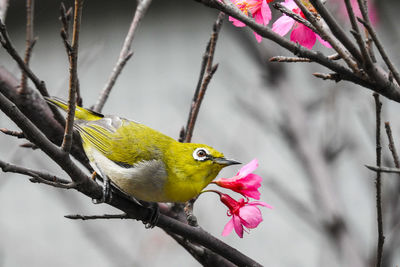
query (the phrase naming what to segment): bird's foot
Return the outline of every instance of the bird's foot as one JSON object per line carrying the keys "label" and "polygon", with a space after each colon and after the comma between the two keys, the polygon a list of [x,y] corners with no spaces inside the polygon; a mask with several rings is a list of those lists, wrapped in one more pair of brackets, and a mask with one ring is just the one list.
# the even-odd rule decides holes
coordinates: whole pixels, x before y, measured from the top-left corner
{"label": "bird's foot", "polygon": [[111,201],[112,197],[111,191],[111,187],[109,178],[104,178],[103,185],[103,191],[102,198],[98,199],[92,199],[92,202],[95,204],[108,203]]}
{"label": "bird's foot", "polygon": [[149,211],[149,215],[147,219],[142,222],[144,223],[146,229],[154,228],[157,225],[158,221],[160,215],[159,206],[157,202],[147,202],[143,203],[142,201],[142,205],[146,207]]}

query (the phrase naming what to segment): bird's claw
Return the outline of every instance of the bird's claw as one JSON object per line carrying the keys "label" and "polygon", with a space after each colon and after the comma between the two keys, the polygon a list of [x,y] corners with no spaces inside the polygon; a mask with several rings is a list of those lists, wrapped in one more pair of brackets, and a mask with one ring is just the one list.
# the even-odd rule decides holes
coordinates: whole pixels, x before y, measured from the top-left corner
{"label": "bird's claw", "polygon": [[154,228],[157,224],[160,216],[159,207],[158,203],[154,202],[150,202],[152,203],[148,203],[147,207],[149,211],[149,214],[148,219],[144,220],[143,223],[145,224],[145,228],[148,229]]}

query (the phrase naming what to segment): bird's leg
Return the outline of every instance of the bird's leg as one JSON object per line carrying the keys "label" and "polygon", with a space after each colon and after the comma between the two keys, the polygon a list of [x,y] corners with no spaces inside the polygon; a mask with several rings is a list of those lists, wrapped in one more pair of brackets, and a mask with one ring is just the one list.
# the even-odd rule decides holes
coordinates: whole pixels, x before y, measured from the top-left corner
{"label": "bird's leg", "polygon": [[197,219],[195,215],[193,213],[194,202],[196,201],[198,197],[196,197],[186,202],[184,209],[185,215],[186,213],[186,218],[188,222],[189,225],[196,227],[198,226]]}
{"label": "bird's leg", "polygon": [[103,177],[103,191],[102,198],[100,199],[93,199],[92,203],[93,202],[95,204],[107,203],[110,202],[112,196],[111,195],[111,189],[110,180],[106,175],[104,176]]}
{"label": "bird's leg", "polygon": [[111,190],[110,179],[106,176],[104,177],[103,186],[103,194],[102,199],[101,199],[103,203],[106,203],[111,200]]}
{"label": "bird's leg", "polygon": [[149,209],[149,214],[148,219],[147,219],[142,222],[146,225],[145,226],[146,229],[153,228],[157,223],[160,215],[159,206],[157,202],[146,202],[140,201],[143,206]]}

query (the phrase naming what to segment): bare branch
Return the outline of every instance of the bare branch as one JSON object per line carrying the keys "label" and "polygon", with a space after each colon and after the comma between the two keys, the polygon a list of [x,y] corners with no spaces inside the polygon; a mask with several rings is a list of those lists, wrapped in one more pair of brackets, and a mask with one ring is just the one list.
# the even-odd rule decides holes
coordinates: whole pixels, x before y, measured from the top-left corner
{"label": "bare branch", "polygon": [[[26,66],[29,66],[29,62],[33,48],[36,42],[36,40],[34,37],[34,0],[26,0],[26,11],[27,15],[26,16],[27,20],[26,25],[26,42],[25,53],[24,62]],[[19,93],[26,94],[28,89],[27,84],[27,77],[26,72],[22,71],[21,76],[21,81]]]}
{"label": "bare branch", "polygon": [[193,98],[184,134],[182,140],[179,140],[187,143],[191,141],[195,124],[197,119],[198,113],[203,99],[209,83],[212,78],[218,67],[218,64],[213,65],[213,59],[215,51],[216,44],[218,39],[218,35],[222,26],[222,23],[225,16],[224,13],[220,12],[216,21],[213,26],[213,30],[205,52],[203,55],[203,59],[202,64],[198,82]]}
{"label": "bare branch", "polygon": [[[31,80],[42,96],[49,96],[46,86],[44,81],[40,80],[25,63],[23,59],[21,58],[11,42],[5,25],[0,19],[0,42],[3,47],[8,53],[16,62],[21,70],[21,72],[25,72],[26,74]],[[65,123],[64,119],[61,115],[57,108],[51,105],[51,109],[56,119],[59,123],[63,125]]]}
{"label": "bare branch", "polygon": [[320,78],[324,80],[332,80],[336,82],[338,82],[342,80],[341,76],[337,73],[323,74],[325,73],[313,73],[312,75],[318,78]]}
{"label": "bare branch", "polygon": [[112,214],[94,215],[89,215],[91,216],[85,215],[81,215],[77,214],[75,215],[65,215],[64,217],[69,219],[76,220],[86,220],[105,219],[132,219],[126,214]]}
{"label": "bare branch", "polygon": [[380,166],[382,167],[373,166],[369,165],[365,165],[365,167],[375,172],[390,173],[395,173],[400,174],[400,168],[395,168]]}
{"label": "bare branch", "polygon": [[284,62],[289,63],[306,62],[313,62],[310,59],[306,58],[294,57],[278,56],[274,56],[269,59],[270,62]]}
{"label": "bare branch", "polygon": [[305,7],[301,0],[294,0],[294,1],[301,10],[307,19],[316,29],[318,34],[326,41],[330,43],[332,47],[340,56],[353,71],[355,73],[359,75],[361,74],[356,62],[353,59],[347,50],[343,47],[341,43],[337,42],[325,29],[322,24],[321,21],[316,18],[313,13],[310,12],[307,7]]}
{"label": "bare branch", "polygon": [[[376,267],[380,267],[382,262],[383,248],[384,240],[385,238],[383,232],[383,221],[381,195],[381,172],[377,170],[376,185],[376,199],[377,217],[378,233],[377,252]],[[379,94],[375,93],[373,95],[375,100],[376,110],[376,165],[381,168],[381,148],[382,150],[381,143],[381,114],[382,104],[379,99]]]}
{"label": "bare branch", "polygon": [[[387,74],[380,70],[377,70],[375,80],[371,80],[354,74],[351,70],[338,63],[331,60],[319,52],[313,51],[299,45],[283,37],[276,33],[269,27],[259,24],[236,8],[217,0],[194,0],[210,7],[215,8],[241,21],[261,36],[270,40],[290,51],[297,56],[308,58],[313,61],[320,64],[341,75],[342,80],[346,80],[355,83],[379,93],[397,102],[400,102],[400,87],[393,83],[387,82]],[[377,86],[378,83],[381,86]]]}
{"label": "bare branch", "polygon": [[49,96],[47,89],[45,85],[44,81],[40,80],[25,63],[23,59],[21,58],[11,42],[5,24],[4,25],[2,21],[0,21],[0,42],[4,48],[16,62],[21,70],[21,71],[26,73],[26,74],[32,81],[35,85],[35,86],[43,96]]}
{"label": "bare branch", "polygon": [[73,31],[71,50],[69,54],[69,59],[70,65],[69,72],[70,70],[69,90],[68,109],[64,136],[63,141],[61,147],[63,151],[69,153],[71,149],[73,136],[73,127],[76,105],[76,91],[78,82],[77,65],[78,57],[79,37],[81,20],[83,4],[83,0],[75,0],[74,14]]}
{"label": "bare branch", "polygon": [[[308,58],[296,57],[277,56],[274,56],[269,59],[270,62],[285,62],[289,63],[306,62],[314,62]],[[333,60],[337,60],[341,59],[340,55],[336,53],[327,57],[328,59]]]}
{"label": "bare branch", "polygon": [[4,133],[5,134],[16,137],[20,139],[21,138],[25,138],[25,134],[24,136],[23,132],[12,131],[5,128],[0,128],[0,131]]}
{"label": "bare branch", "polygon": [[107,100],[110,93],[117,79],[126,63],[134,53],[131,50],[131,46],[133,41],[135,32],[139,23],[144,16],[146,12],[152,1],[153,0],[139,0],[136,9],[135,13],[126,37],[118,59],[114,68],[110,76],[108,81],[103,89],[95,106],[93,111],[99,112],[103,109],[104,105]]}
{"label": "bare branch", "polygon": [[318,34],[317,29],[308,21],[303,18],[299,15],[295,13],[288,9],[280,3],[275,3],[273,4],[274,8],[275,8],[281,12],[292,18],[296,21],[304,25],[309,28],[314,32]]}
{"label": "bare branch", "polygon": [[394,163],[396,168],[400,168],[400,163],[397,151],[395,146],[394,141],[392,134],[392,129],[391,131],[390,123],[389,122],[385,122],[385,127],[389,143],[389,150],[391,151]]}
{"label": "bare branch", "polygon": [[342,28],[337,22],[334,17],[329,11],[323,4],[320,0],[310,0],[310,2],[314,7],[317,11],[318,13],[324,20],[333,34],[346,48],[355,58],[358,62],[362,62],[362,58],[360,53],[356,47],[351,41],[346,34]]}
{"label": "bare branch", "polygon": [[369,21],[369,19],[367,20],[359,18],[358,17],[358,21],[363,24],[368,31],[378,50],[382,58],[389,69],[393,75],[398,85],[400,85],[400,76],[399,72],[387,55],[385,50],[376,33],[372,27]]}
{"label": "bare branch", "polygon": [[25,148],[29,148],[33,150],[39,149],[37,148],[39,147],[34,144],[29,142],[26,143],[22,144],[21,143],[20,147]]}
{"label": "bare branch", "polygon": [[360,49],[362,56],[362,60],[363,65],[367,68],[367,71],[372,65],[372,61],[365,43],[360,32],[354,13],[354,11],[352,5],[349,0],[345,0],[345,3],[348,15],[349,18],[352,26],[352,30],[351,32],[355,38]]}
{"label": "bare branch", "polygon": [[7,163],[1,160],[0,161],[0,167],[3,171],[4,172],[10,172],[14,173],[23,174],[32,177],[30,180],[33,182],[44,183],[55,187],[67,189],[75,188],[76,186],[74,182],[71,182],[51,174],[33,170],[19,166]]}

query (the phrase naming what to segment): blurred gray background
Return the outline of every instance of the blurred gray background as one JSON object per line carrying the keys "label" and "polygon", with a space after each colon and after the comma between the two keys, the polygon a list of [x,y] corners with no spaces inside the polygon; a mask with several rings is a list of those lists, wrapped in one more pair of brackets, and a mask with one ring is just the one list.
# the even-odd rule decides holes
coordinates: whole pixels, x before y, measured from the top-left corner
{"label": "blurred gray background", "polygon": [[[374,127],[374,105],[371,91],[345,82],[336,83],[315,79],[311,73],[328,71],[314,64],[300,63],[286,65],[268,62],[269,56],[290,54],[266,39],[259,45],[248,28],[234,28],[226,18],[216,48],[215,60],[220,66],[211,82],[202,105],[194,133],[193,142],[205,143],[244,163],[258,157],[260,166],[256,172],[264,178],[261,200],[275,206],[273,210],[262,209],[264,221],[241,240],[233,233],[226,238],[220,235],[228,219],[225,208],[213,194],[203,194],[195,204],[195,214],[204,229],[266,266],[343,266],[342,254],[337,254],[321,229],[299,207],[293,206],[287,196],[295,197],[317,218],[320,211],[313,195],[313,184],[287,133],[290,120],[304,128],[303,136],[317,152],[316,158],[324,157],[324,167],[334,188],[336,204],[345,218],[359,257],[373,260],[377,238],[375,210],[374,174],[366,170],[363,164],[375,164]],[[0,172],[0,266],[199,266],[193,258],[160,229],[146,230],[141,222],[122,220],[72,221],[62,217],[67,214],[98,214],[119,212],[105,205],[93,205],[89,199],[74,191],[67,191],[29,182],[27,177]],[[102,113],[115,114],[141,122],[170,136],[177,138],[180,130],[186,121],[194,89],[196,85],[202,56],[218,12],[193,1],[154,1],[137,32],[133,44],[134,54],[119,78]],[[84,5],[79,55],[79,78],[84,107],[94,105],[116,61],[135,8],[135,1],[102,1],[86,0]],[[60,1],[35,1],[35,36],[39,36],[31,61],[32,70],[46,83],[51,95],[66,98],[68,85],[68,63],[63,44],[59,36],[60,24],[58,20]],[[19,147],[24,141],[0,134],[0,156],[2,160],[66,177],[64,173],[41,152]],[[381,17],[378,31],[395,63],[399,63],[399,35],[397,11],[399,7],[398,1],[385,1],[378,6]],[[10,1],[6,22],[13,42],[22,55],[25,44],[25,1]],[[395,143],[400,144],[399,104],[384,99],[384,120],[391,120]],[[393,224],[385,223],[386,244],[398,244],[389,248],[399,251],[399,242],[390,243],[392,238],[398,240],[399,222]],[[19,77],[19,69],[4,50],[0,48],[0,63]],[[393,186],[398,176],[384,175],[384,193],[390,195],[400,195]],[[4,114],[0,114],[0,127],[14,130],[18,129]],[[389,266],[400,265],[400,253],[394,253],[384,261]],[[222,171],[218,177],[230,177],[237,173],[236,165]],[[384,209],[385,221],[392,217],[392,209]],[[333,52],[317,44],[316,49],[328,54]],[[64,1],[67,6],[73,6],[73,1]],[[385,155],[390,159],[386,146]]]}

